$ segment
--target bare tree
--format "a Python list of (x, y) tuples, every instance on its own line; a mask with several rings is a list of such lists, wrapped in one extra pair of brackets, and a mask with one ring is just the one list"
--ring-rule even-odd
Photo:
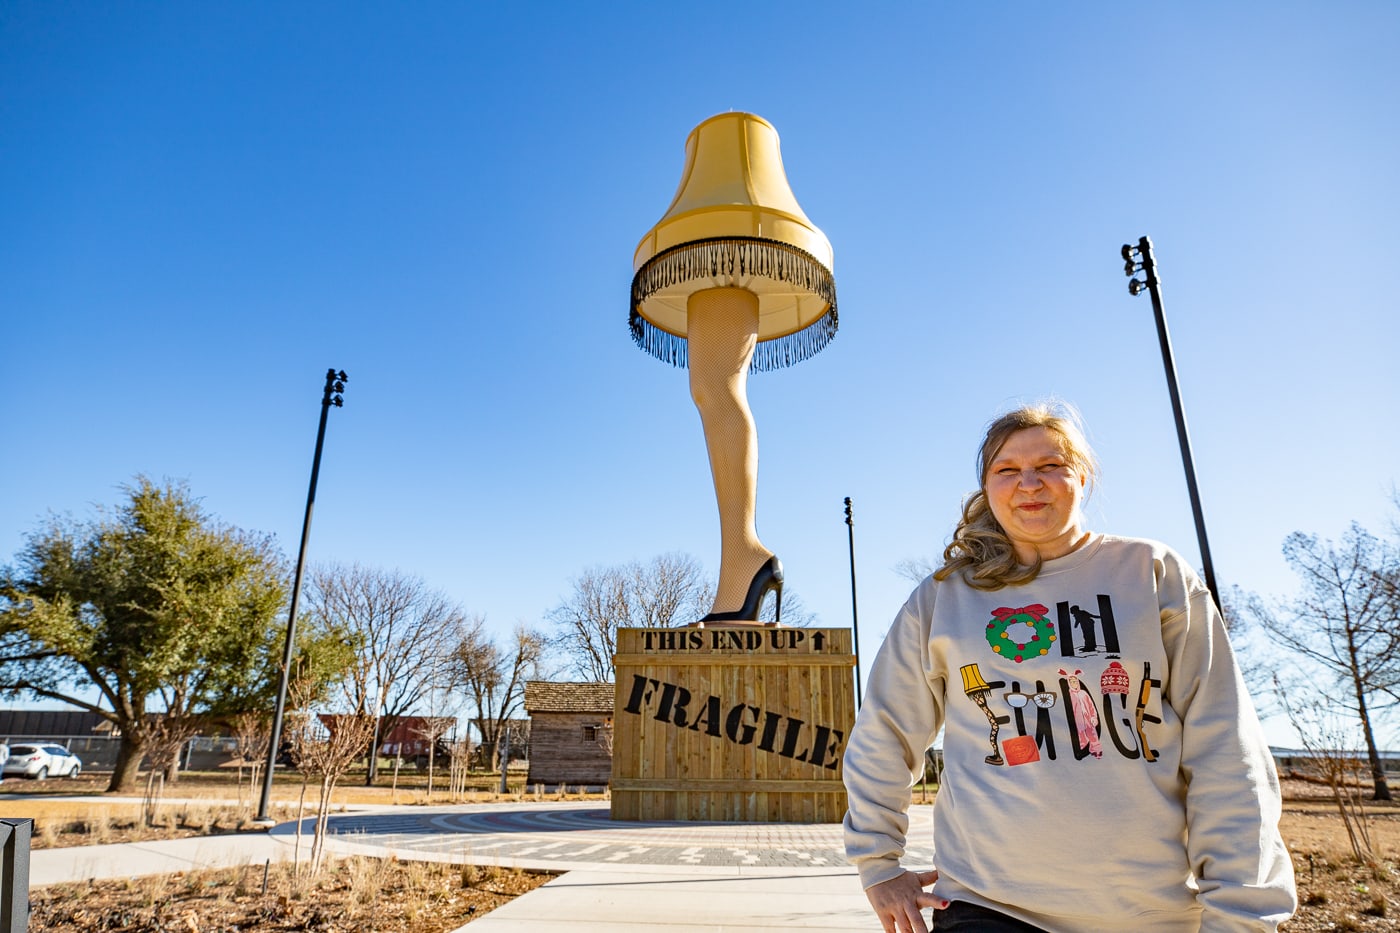
[(242, 774), (245, 765), (250, 768), (249, 791), (259, 786), (260, 773), (267, 751), (271, 733), (271, 719), (264, 711), (236, 713), (230, 718), (238, 764), (238, 781), (240, 806), (243, 800)]
[(687, 624), (707, 613), (716, 585), (703, 578), (698, 563), (689, 555), (677, 552), (658, 555), (646, 564), (634, 561), (619, 569), (626, 580), (625, 592), (628, 606), (628, 626), (661, 627)]
[[(693, 556), (677, 553), (659, 555), (648, 563), (634, 562), (615, 566), (590, 568), (573, 581), (573, 593), (546, 614), (546, 619), (561, 632), (557, 644), (563, 651), (568, 672), (590, 682), (610, 682), (614, 677), (614, 660), (618, 628), (654, 628), (687, 625), (703, 617), (710, 609), (717, 583), (705, 575)], [(777, 600), (765, 599), (758, 620), (771, 623), (777, 621), (788, 627), (808, 626), (816, 620), (789, 585), (783, 589), (781, 621), (777, 619)]]
[(1381, 868), (1371, 836), (1371, 820), (1365, 809), (1360, 790), (1366, 777), (1366, 765), (1361, 757), (1351, 751), (1355, 730), (1340, 722), (1335, 709), (1322, 697), (1308, 697), (1299, 702), (1291, 699), (1293, 691), (1276, 684), (1281, 704), (1309, 755), (1316, 777), (1325, 782), (1331, 792), (1357, 861), (1377, 873)]
[(458, 634), (458, 643), (452, 654), (452, 680), (466, 692), (481, 738), (483, 757), (493, 763), (500, 753), (499, 741), (505, 725), (522, 710), (525, 681), (537, 678), (546, 648), (546, 636), (519, 622), (512, 633), (508, 649), (500, 648), (486, 630), (484, 617), (476, 616), (463, 625)]
[(897, 562), (893, 568), (896, 574), (909, 580), (916, 584), (920, 583), (937, 569), (937, 565), (924, 556), (917, 558), (906, 558)]
[(463, 735), (450, 743), (449, 748), (450, 754), (449, 777), (449, 799), (455, 802), (465, 794), (470, 771), (470, 761), (472, 749), (469, 735)]
[(1303, 660), (1307, 688), (1347, 710), (1361, 726), (1371, 771), (1375, 799), (1391, 800), (1375, 738), (1375, 716), (1400, 696), (1400, 606), (1396, 583), (1400, 578), (1400, 551), (1353, 522), (1337, 545), (1297, 531), (1285, 540), (1282, 553), (1302, 582), (1302, 592), (1291, 600), (1267, 602), (1253, 595), (1245, 609), (1275, 645), (1292, 654), (1292, 660)]
[(354, 714), (369, 717), (377, 726), (369, 742), (368, 784), (376, 780), (379, 737), (391, 732), (401, 717), (412, 712), (423, 695), (441, 681), (444, 664), (450, 655), (458, 632), (466, 617), (462, 608), (441, 593), (430, 589), (421, 579), (400, 573), (354, 565), (317, 566), (309, 576), (308, 602), (311, 611), (332, 625), (348, 632), (356, 651), (356, 658), (344, 682), (352, 692), (345, 700)]
[[(321, 716), (313, 714), (311, 703), (314, 693), (305, 679), (294, 677), (288, 689), (287, 739), (292, 760), (303, 776), (297, 816), (297, 839), (299, 851), (302, 818), (308, 785), (312, 778), (318, 778), (318, 799), (309, 871), (313, 875), (319, 871), (323, 861), (328, 817), (335, 788), (345, 773), (359, 758), (374, 732), (374, 720), (364, 712), (353, 711)], [(348, 696), (362, 691), (346, 690)]]
[(494, 725), (498, 694), (505, 677), (503, 670), (503, 653), (486, 629), (484, 616), (476, 615), (462, 625), (457, 646), (452, 653), (452, 681), (467, 694), (468, 701), (475, 714), (471, 721), (477, 724), (482, 743), (481, 752), (484, 764), (489, 767), (494, 757), (495, 742)]
[(704, 578), (699, 565), (691, 556), (672, 552), (655, 558), (648, 565), (636, 561), (619, 566), (589, 568), (573, 582), (573, 593), (545, 616), (560, 630), (572, 672), (587, 680), (600, 682), (612, 680), (617, 630), (622, 627), (663, 627), (688, 623), (702, 617), (708, 610), (706, 606), (713, 589)]
[(413, 731), (414, 735), (428, 744), (427, 762), (427, 779), (426, 800), (431, 803), (434, 787), (434, 772), (436, 761), (436, 750), (438, 745), (456, 725), (456, 718), (448, 716), (427, 716)]
[(778, 604), (776, 599), (768, 599), (763, 602), (759, 615), (759, 621), (772, 624), (780, 624), (784, 627), (809, 627), (818, 621), (818, 616), (808, 610), (802, 597), (791, 585), (786, 585), (783, 590), (781, 605), (781, 619), (778, 618)]
[(146, 735), (145, 748), (150, 761), (143, 805), (143, 814), (146, 825), (154, 825), (158, 806), (164, 791), (165, 780), (172, 779), (178, 770), (180, 752), (188, 741), (199, 733), (205, 721), (200, 717), (180, 716), (169, 714), (147, 714), (144, 726)]

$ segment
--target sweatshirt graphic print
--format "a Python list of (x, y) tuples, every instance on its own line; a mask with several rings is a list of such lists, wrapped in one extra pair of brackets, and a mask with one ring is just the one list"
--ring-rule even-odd
[[(1017, 664), (1043, 658), (1061, 662), (1047, 680), (987, 681), (978, 660), (960, 666), (963, 694), (983, 711), (990, 724), (988, 765), (1020, 765), (1040, 760), (1042, 749), (1049, 758), (1057, 757), (1057, 720), (1063, 719), (1061, 748), (1068, 746), (1076, 759), (1103, 757), (1098, 703), (1103, 702), (1103, 722), (1117, 752), (1128, 758), (1157, 759), (1143, 728), (1162, 721), (1147, 710), (1161, 682), (1152, 678), (1150, 661), (1128, 664), (1139, 673), (1136, 684), (1123, 663), (1110, 594), (1096, 594), (1098, 614), (1062, 600), (1055, 606), (1056, 621), (1049, 620), (1050, 609), (1038, 603), (1016, 608), (995, 607), (984, 633), (992, 652)], [(1001, 728), (1014, 722), (1015, 734), (997, 743)], [(1086, 688), (1085, 666), (1091, 670)]]

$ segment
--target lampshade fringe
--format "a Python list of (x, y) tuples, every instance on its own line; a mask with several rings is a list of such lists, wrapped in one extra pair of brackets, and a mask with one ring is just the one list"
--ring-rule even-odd
[(648, 322), (638, 310), (642, 303), (658, 291), (689, 281), (760, 277), (787, 283), (818, 295), (827, 304), (827, 311), (813, 323), (792, 334), (759, 341), (749, 372), (771, 371), (796, 364), (817, 354), (833, 339), (839, 326), (834, 281), (830, 271), (810, 254), (785, 242), (760, 238), (732, 237), (690, 241), (655, 255), (638, 270), (632, 281), (629, 323), (634, 341), (641, 349), (659, 359), (684, 369), (688, 364), (687, 339), (667, 332)]

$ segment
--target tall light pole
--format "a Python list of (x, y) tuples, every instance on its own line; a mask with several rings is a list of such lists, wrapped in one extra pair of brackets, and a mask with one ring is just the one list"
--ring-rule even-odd
[(848, 527), (848, 537), (850, 560), (850, 574), (851, 578), (853, 643), (856, 665), (855, 673), (856, 677), (856, 684), (855, 707), (859, 710), (862, 689), (861, 684), (860, 653), (858, 630), (858, 619), (856, 589), (856, 576), (854, 552), (852, 501), (850, 497), (846, 497), (844, 501), (845, 509), (845, 523)]
[(331, 407), (342, 407), (347, 373), (332, 368), (327, 371), (321, 407), (300, 545), (289, 609), (286, 638), (263, 782), (258, 810), (254, 822), (262, 824), (270, 824), (269, 809), (274, 770), (279, 747), (290, 671), (294, 651), (295, 625), (299, 599), (328, 413)]
[[(1177, 380), (1171, 343), (1163, 308), (1160, 284), (1150, 238), (1143, 235), (1136, 245), (1124, 244), (1121, 249), (1125, 275), (1130, 276), (1129, 291), (1134, 297), (1145, 290), (1149, 292), (1153, 308), (1164, 368), (1174, 415), (1179, 444), (1193, 515), (1205, 582), (1219, 606), (1222, 596), (1217, 586), (1196, 478), (1187, 424)], [(1142, 280), (1133, 276), (1140, 270), (1144, 275)]]

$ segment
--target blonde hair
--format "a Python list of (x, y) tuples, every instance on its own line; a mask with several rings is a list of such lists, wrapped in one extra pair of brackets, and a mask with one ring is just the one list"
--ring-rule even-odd
[(1098, 478), (1098, 463), (1084, 435), (1078, 413), (1066, 403), (1039, 403), (1022, 407), (1000, 416), (988, 425), (977, 457), (978, 491), (964, 499), (962, 514), (951, 540), (943, 554), (944, 563), (933, 575), (939, 582), (958, 572), (972, 588), (989, 591), (1030, 582), (1037, 576), (1042, 564), (1040, 556), (1029, 567), (1018, 562), (1012, 541), (992, 513), (985, 491), (987, 472), (991, 464), (1009, 438), (1018, 431), (1039, 427), (1045, 428), (1057, 436), (1061, 453), (1072, 467), (1090, 483)]

